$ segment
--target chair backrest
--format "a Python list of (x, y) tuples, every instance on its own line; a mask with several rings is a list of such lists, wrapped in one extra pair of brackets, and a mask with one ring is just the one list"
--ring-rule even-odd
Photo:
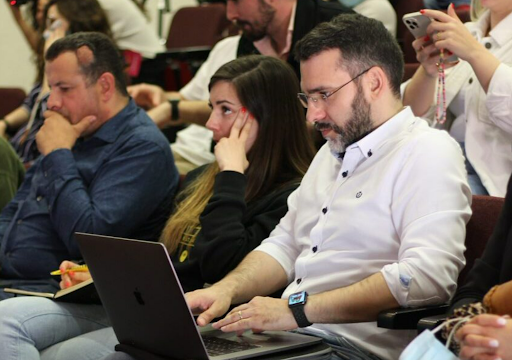
[(402, 81), (404, 82), (412, 77), (417, 70), (420, 65), (419, 63), (415, 62), (413, 63), (405, 63), (404, 66), (404, 75)]
[(471, 218), (466, 227), (466, 250), (465, 254), (466, 260), (466, 266), (461, 272), (458, 279), (458, 285), (462, 284), (467, 274), (472, 267), (476, 259), (481, 257), (487, 243), (493, 232), (496, 225), (504, 203), (504, 198), (488, 196), (483, 196), (473, 195), (472, 208), (473, 213)]
[(222, 3), (211, 3), (193, 7), (184, 7), (179, 9), (174, 16), (170, 27), (166, 45), (169, 50), (180, 48), (204, 46), (213, 47), (224, 35), (230, 24), (226, 17), (226, 6)]
[(0, 88), (0, 118), (2, 118), (20, 106), (23, 102), (26, 96), (25, 91), (21, 89), (17, 88)]

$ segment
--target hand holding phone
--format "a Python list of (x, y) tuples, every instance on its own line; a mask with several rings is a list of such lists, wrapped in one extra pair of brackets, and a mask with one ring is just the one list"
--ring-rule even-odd
[[(428, 35), (427, 33), (427, 29), (430, 24), (432, 20), (428, 17), (424, 15), (419, 12), (415, 12), (413, 13), (409, 13), (404, 15), (402, 19), (409, 31), (413, 34), (416, 39), (420, 38), (424, 38)], [(459, 60), (456, 55), (452, 55), (444, 60), (449, 63), (458, 61)], [(426, 43), (429, 44), (433, 42), (431, 41)]]

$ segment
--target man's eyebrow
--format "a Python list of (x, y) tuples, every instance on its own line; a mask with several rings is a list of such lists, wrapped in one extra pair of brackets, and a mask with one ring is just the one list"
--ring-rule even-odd
[(309, 94), (316, 93), (324, 91), (328, 89), (330, 89), (330, 87), (320, 86), (315, 88), (302, 90)]

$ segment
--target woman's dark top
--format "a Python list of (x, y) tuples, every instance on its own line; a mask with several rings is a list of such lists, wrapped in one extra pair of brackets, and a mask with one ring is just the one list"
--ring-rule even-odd
[[(220, 280), (238, 265), (249, 252), (255, 248), (267, 237), (287, 211), (287, 197), (299, 186), (299, 181), (284, 186), (262, 197), (246, 203), (244, 198), (247, 184), (245, 175), (231, 171), (223, 171), (216, 175), (213, 194), (200, 217), (200, 226), (185, 233), (172, 258), (176, 271), (185, 292), (201, 288), (207, 283), (211, 284)], [(185, 185), (204, 171), (205, 167), (201, 167), (188, 174)]]

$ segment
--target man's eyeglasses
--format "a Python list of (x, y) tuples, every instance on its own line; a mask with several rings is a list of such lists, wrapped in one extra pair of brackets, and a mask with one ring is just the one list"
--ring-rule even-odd
[(339, 87), (330, 92), (308, 95), (304, 93), (298, 93), (297, 96), (304, 108), (308, 108), (308, 101), (311, 100), (314, 105), (318, 106), (320, 99), (324, 102), (331, 96), (353, 81), (369, 71), (373, 67), (370, 67)]

